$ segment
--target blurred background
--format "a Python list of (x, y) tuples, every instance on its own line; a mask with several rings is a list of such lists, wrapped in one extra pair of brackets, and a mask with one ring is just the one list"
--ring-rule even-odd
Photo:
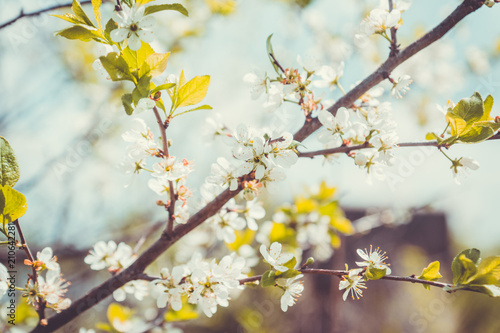
[[(105, 51), (94, 44), (53, 37), (55, 32), (68, 25), (46, 13), (32, 18), (24, 18), (0, 31), (0, 133), (15, 149), (22, 173), (16, 188), (27, 196), (29, 208), (21, 223), (34, 252), (51, 245), (68, 280), (72, 281), (69, 295), (73, 300), (108, 277), (107, 272), (93, 273), (82, 261), (88, 250), (99, 240), (124, 241), (133, 247), (143, 236), (157, 236), (166, 213), (155, 205), (158, 196), (147, 187), (147, 175), (129, 176), (119, 170), (128, 146), (120, 137), (132, 124), (132, 118), (125, 114), (119, 98), (127, 87), (104, 79), (92, 69), (92, 62)], [(387, 41), (376, 36), (360, 44), (353, 38), (363, 18), (379, 3), (375, 0), (275, 0), (271, 1), (191, 0), (181, 2), (190, 12), (188, 19), (175, 12), (158, 13), (153, 47), (160, 52), (172, 51), (166, 74), (211, 75), (211, 84), (205, 101), (215, 109), (185, 115), (169, 128), (173, 155), (195, 161), (195, 170), (187, 181), (195, 196), (218, 156), (231, 157), (229, 148), (221, 142), (206, 142), (207, 118), (219, 113), (227, 126), (233, 129), (240, 123), (261, 127), (277, 123), (292, 133), (302, 126), (304, 115), (292, 105), (284, 105), (272, 115), (262, 112), (262, 100), (252, 100), (242, 77), (255, 68), (272, 73), (265, 47), (266, 38), (273, 33), (273, 49), (284, 67), (298, 67), (297, 55), (334, 66), (345, 61), (343, 85), (347, 90), (374, 70), (388, 55)], [(440, 260), (445, 281), (451, 281), (449, 265), (454, 255), (465, 248), (478, 247), (486, 257), (500, 253), (500, 224), (497, 211), (498, 165), (500, 161), (498, 142), (488, 142), (477, 145), (456, 145), (448, 152), (451, 157), (471, 156), (481, 164), (480, 169), (465, 176), (460, 187), (454, 183), (449, 161), (434, 149), (414, 148), (398, 149), (398, 162), (387, 171), (388, 179), (367, 185), (366, 173), (345, 157), (329, 162), (320, 158), (300, 160), (287, 174), (278, 191), (261, 195), (268, 215), (260, 223), (271, 220), (275, 209), (323, 181), (336, 189), (336, 199), (354, 225), (355, 235), (342, 238), (333, 256), (316, 267), (342, 269), (345, 263), (354, 264), (355, 249), (380, 245), (389, 255), (394, 275), (418, 274), (431, 261)], [(372, 281), (362, 300), (342, 302), (336, 278), (307, 276), (305, 290), (299, 302), (284, 315), (279, 308), (279, 294), (256, 288), (246, 291), (210, 319), (204, 318), (174, 324), (188, 332), (499, 332), (498, 300), (470, 293), (449, 295), (437, 290), (426, 291), (418, 285)], [(427, 131), (442, 131), (446, 124), (436, 105), (445, 105), (448, 100), (456, 102), (476, 91), (500, 100), (500, 25), (496, 24), (500, 7), (484, 7), (468, 17), (442, 39), (396, 69), (394, 77), (409, 73), (413, 80), (410, 91), (401, 101), (391, 97), (389, 84), (380, 100), (391, 102), (401, 142), (424, 140)], [(461, 2), (453, 0), (440, 1), (418, 0), (403, 15), (404, 24), (397, 32), (402, 48), (435, 26)], [(21, 9), (27, 13), (66, 2), (62, 0), (0, 0), (0, 24), (18, 15)], [(61, 332), (75, 332), (96, 322), (106, 322), (107, 302), (97, 306)], [(226, 248), (201, 232), (176, 249), (180, 251), (191, 245), (205, 247), (211, 257), (221, 258)], [(309, 151), (321, 147), (314, 134), (303, 143)], [(103, 3), (103, 20), (110, 18), (113, 3)], [(322, 99), (340, 98), (341, 91), (323, 91)], [(180, 260), (170, 252), (159, 265)], [(140, 115), (155, 130), (154, 116)], [(493, 106), (492, 116), (500, 115), (499, 103)], [(90, 5), (83, 8), (91, 14)], [(125, 304), (134, 308), (134, 301)]]

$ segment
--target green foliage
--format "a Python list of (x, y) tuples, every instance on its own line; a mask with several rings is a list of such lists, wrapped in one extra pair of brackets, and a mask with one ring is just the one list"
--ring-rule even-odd
[(0, 206), (2, 219), (3, 229), (5, 229), (5, 225), (18, 219), (26, 213), (27, 209), (27, 202), (25, 196), (21, 193), (15, 190), (6, 184), (5, 186), (0, 186), (1, 195), (0, 196)]
[(103, 37), (98, 30), (93, 29), (93, 30), (83, 26), (77, 25), (64, 29), (55, 34), (69, 39), (75, 40), (76, 39), (81, 40), (87, 42), (92, 40), (100, 42), (99, 38)]
[(490, 115), (494, 101), (492, 95), (488, 96), (484, 102), (480, 94), (476, 92), (469, 98), (462, 99), (453, 109), (449, 108), (446, 117), (447, 122), (451, 133), (450, 137), (443, 139), (435, 133), (429, 133), (425, 136), (427, 140), (436, 140), (440, 144), (449, 146), (455, 143), (477, 143), (485, 141), (495, 134), (500, 128), (500, 123), (496, 123)]
[(486, 294), (495, 297), (500, 297), (500, 256), (489, 257), (481, 260), (480, 257), (480, 251), (476, 249), (467, 249), (458, 254), (454, 259), (452, 263), (453, 280), (454, 286), (445, 289), (449, 291), (462, 290), (468, 290)]
[(132, 92), (132, 98), (135, 105), (139, 104), (138, 103), (141, 99), (149, 97), (150, 94), (149, 94), (151, 82), (151, 76), (143, 76), (139, 81), (136, 86)]
[(136, 83), (137, 79), (132, 75), (130, 71), (129, 66), (125, 60), (122, 56), (114, 52), (110, 52), (105, 56), (101, 56), (100, 59), (103, 66), (110, 76), (113, 81), (117, 81), (126, 80)]
[(188, 12), (186, 8), (182, 5), (178, 3), (173, 3), (175, 4), (169, 4), (155, 5), (149, 6), (145, 8), (145, 15), (147, 15), (161, 11), (168, 10), (172, 10), (177, 11), (185, 16), (188, 16)]
[(187, 82), (183, 71), (182, 71), (179, 78), (179, 82), (177, 86), (166, 90), (172, 103), (169, 115), (172, 118), (190, 112), (198, 110), (204, 110), (213, 109), (208, 105), (204, 105), (174, 114), (176, 110), (180, 108), (197, 104), (203, 100), (207, 93), (210, 82), (210, 76), (207, 75), (203, 76), (197, 76)]
[[(440, 263), (439, 261), (435, 261), (431, 263), (425, 268), (424, 268), (420, 276), (416, 278), (424, 280), (429, 281), (438, 281), (442, 276), (439, 272), (440, 267)], [(430, 290), (430, 286), (428, 285), (423, 285), (424, 289)]]
[(97, 22), (100, 31), (101, 30), (102, 32), (101, 18), (101, 14), (100, 9), (102, 2), (102, 0), (91, 0), (95, 18)]
[(20, 176), (19, 168), (14, 151), (7, 140), (1, 136), (0, 139), (0, 185), (4, 186), (7, 185), (13, 187), (17, 182)]
[(368, 280), (377, 280), (387, 275), (387, 270), (386, 268), (382, 269), (380, 269), (373, 267), (367, 267), (367, 269), (365, 273), (365, 278)]
[(264, 272), (261, 279), (261, 286), (264, 287), (274, 286), (276, 282), (275, 283), (276, 277), (276, 272), (272, 270), (270, 270), (265, 272)]
[(127, 114), (127, 115), (131, 115), (132, 114), (134, 110), (133, 103), (133, 99), (132, 94), (128, 93), (123, 95), (122, 94), (121, 101), (122, 99), (122, 103)]
[(272, 39), (273, 34), (272, 34), (268, 36), (266, 43), (266, 48), (269, 59), (275, 70), (278, 75), (281, 75), (279, 67), (276, 63), (276, 58), (274, 54), (271, 42), (271, 37)]
[(95, 28), (95, 26), (83, 10), (79, 1), (77, 0), (73, 0), (72, 6), (71, 8), (72, 10), (78, 18), (79, 19), (87, 25)]

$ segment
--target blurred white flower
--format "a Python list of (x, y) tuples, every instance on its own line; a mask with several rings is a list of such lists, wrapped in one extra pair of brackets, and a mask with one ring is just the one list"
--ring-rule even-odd
[(303, 282), (298, 280), (304, 276), (301, 274), (293, 278), (287, 279), (287, 280), (284, 286), (281, 286), (285, 291), (280, 300), (281, 306), (282, 311), (286, 312), (289, 307), (294, 305), (298, 297), (300, 297), (304, 289)]
[(279, 242), (275, 242), (271, 244), (269, 250), (263, 243), (260, 248), (260, 252), (268, 264), (269, 263), (275, 269), (280, 272), (284, 272), (288, 270), (288, 268), (283, 266), (295, 256), (291, 253), (282, 253), (282, 246)]
[(477, 161), (471, 158), (467, 157), (461, 157), (463, 158), (456, 159), (452, 161), (452, 165), (451, 167), (455, 183), (459, 185), (461, 184), (459, 178), (461, 175), (462, 177), (472, 170), (476, 170), (478, 169), (480, 165)]

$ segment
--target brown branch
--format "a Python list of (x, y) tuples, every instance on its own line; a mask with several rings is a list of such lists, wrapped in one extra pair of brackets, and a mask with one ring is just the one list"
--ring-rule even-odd
[[(408, 282), (434, 286), (441, 288), (453, 286), (450, 284), (433, 281), (429, 281), (416, 278), (411, 276), (409, 277), (405, 277), (389, 275), (384, 276), (380, 279), (388, 280)], [(301, 269), (300, 272), (304, 274), (329, 275), (334, 276), (344, 276), (349, 274), (349, 272), (344, 270), (315, 269)], [(251, 282), (260, 281), (263, 275), (259, 275), (257, 276), (251, 277), (239, 280), (241, 285)]]
[[(372, 148), (373, 147), (370, 143), (366, 142), (360, 145), (348, 146), (342, 146), (340, 147), (321, 150), (308, 152), (299, 152), (299, 157), (305, 157), (312, 158), (316, 156), (324, 156), (332, 154), (341, 153), (348, 153), (352, 151), (368, 148)], [(424, 142), (412, 142), (400, 143), (396, 145), (399, 147), (410, 147), (429, 146), (440, 147), (440, 144), (436, 141), (428, 141)], [(486, 141), (495, 140), (500, 140), (500, 133), (496, 133), (496, 134), (486, 140)]]
[[(0, 25), (0, 29), (2, 29), (14, 23), (18, 20), (24, 17), (28, 17), (37, 16), (43, 13), (54, 10), (63, 8), (70, 7), (72, 6), (72, 2), (67, 4), (57, 5), (50, 7), (37, 11), (30, 13), (25, 13), (21, 8), (21, 10), (18, 16)], [(82, 5), (85, 4), (89, 4), (92, 2), (89, 0), (85, 0), (80, 2)]]
[[(425, 35), (401, 51), (395, 57), (390, 57), (374, 72), (355, 87), (328, 109), (328, 111), (335, 115), (340, 106), (348, 108), (360, 97), (369, 90), (385, 79), (396, 67), (426, 47), (430, 45), (442, 37), (458, 23), (468, 15), (480, 8), (483, 4), (485, 0), (465, 0), (445, 19), (433, 29)], [(321, 124), (316, 117), (310, 121), (305, 122), (301, 129), (295, 133), (294, 140), (301, 142), (315, 131), (321, 127)]]
[(73, 302), (71, 306), (66, 310), (49, 318), (47, 326), (38, 325), (30, 332), (35, 333), (46, 333), (53, 332), (109, 296), (117, 289), (121, 287), (130, 281), (142, 278), (144, 269), (157, 259), (163, 253), (182, 237), (201, 224), (208, 218), (221, 209), (223, 205), (241, 191), (241, 186), (235, 191), (231, 191), (227, 189), (218, 196), (189, 219), (187, 223), (178, 225), (174, 228), (173, 232), (169, 235), (163, 232), (160, 238), (137, 259), (132, 265), (93, 289), (79, 299)]
[[(392, 27), (390, 30), (391, 34), (391, 38), (390, 51), (389, 57), (393, 57), (397, 55), (399, 52), (399, 46), (397, 43), (397, 29), (396, 27)], [(388, 0), (389, 4), (389, 12), (391, 12), (394, 8), (393, 4), (393, 0)]]
[[(37, 283), (38, 272), (37, 272), (36, 268), (33, 264), (35, 260), (29, 247), (27, 243), (22, 230), (19, 223), (17, 218), (14, 223), (18, 231), (19, 236), (22, 247), (28, 259), (32, 264), (32, 273), (31, 277), (33, 281), (33, 284)], [(36, 308), (37, 308), (37, 312), (39, 316), (39, 323), (45, 319), (45, 308), (46, 304), (44, 300), (38, 298)]]
[[(169, 181), (169, 192), (170, 200), (168, 208), (168, 214), (169, 216), (167, 224), (167, 229), (166, 229), (169, 234), (173, 231), (173, 227), (175, 218), (175, 202), (177, 198), (174, 188), (173, 183), (170, 179)], [(154, 106), (153, 111), (157, 121), (160, 130), (163, 148), (163, 151), (166, 159), (169, 157), (168, 142), (166, 133), (167, 125), (163, 122), (161, 118), (158, 110), (156, 106)]]

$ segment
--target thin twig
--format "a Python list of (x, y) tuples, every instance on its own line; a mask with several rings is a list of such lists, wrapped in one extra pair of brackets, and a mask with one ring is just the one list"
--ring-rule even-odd
[[(28, 259), (33, 264), (35, 260), (29, 247), (27, 243), (22, 230), (19, 223), (18, 218), (14, 223), (18, 231), (19, 236), (22, 247)], [(39, 322), (45, 319), (45, 308), (46, 304), (44, 300), (38, 298), (36, 309), (37, 307), (37, 312), (39, 316)], [(32, 273), (31, 277), (33, 281), (33, 285), (37, 283), (37, 279), (38, 273), (35, 265), (32, 265)]]
[[(332, 154), (341, 153), (348, 153), (352, 151), (368, 148), (372, 148), (373, 147), (370, 143), (366, 142), (360, 145), (348, 146), (342, 146), (340, 147), (321, 150), (308, 152), (299, 152), (299, 157), (305, 157), (312, 158), (316, 156), (324, 156)], [(440, 144), (436, 141), (428, 141), (424, 142), (410, 142), (400, 143), (396, 145), (399, 147), (410, 147), (427, 146), (440, 147)], [(495, 134), (486, 141), (492, 140), (496, 140), (500, 139), (500, 132)]]
[[(46, 12), (55, 10), (72, 6), (72, 3), (67, 3), (69, 4), (56, 5), (30, 13), (25, 13), (21, 8), (21, 10), (18, 16), (8, 21), (1, 25), (0, 24), (0, 29), (2, 29), (12, 24), (18, 20), (24, 17), (28, 17), (37, 16), (41, 14)], [(85, 0), (80, 2), (82, 5), (85, 4), (90, 4), (92, 0)]]
[[(391, 38), (390, 51), (389, 57), (393, 57), (397, 55), (399, 52), (399, 46), (397, 43), (397, 29), (396, 27), (392, 27), (390, 30), (391, 34)], [(391, 13), (394, 8), (393, 4), (393, 0), (388, 0), (389, 4), (389, 13), (390, 11)]]
[[(450, 287), (451, 284), (433, 281), (429, 281), (420, 279), (413, 277), (405, 277), (399, 276), (387, 275), (381, 278), (385, 280), (390, 280), (408, 282), (434, 286), (439, 288)], [(328, 275), (335, 276), (345, 276), (349, 274), (349, 271), (341, 270), (317, 269), (301, 269), (300, 272), (304, 274)], [(239, 280), (240, 285), (261, 280), (262, 275), (257, 275), (259, 276), (255, 276)]]
[[(171, 233), (173, 230), (174, 221), (175, 217), (175, 202), (177, 198), (174, 188), (173, 182), (169, 179), (169, 192), (170, 200), (168, 208), (168, 214), (169, 216), (167, 224), (167, 233)], [(167, 127), (162, 120), (158, 110), (156, 106), (154, 106), (153, 110), (160, 130), (163, 148), (165, 158), (169, 158), (168, 143), (166, 132)]]

